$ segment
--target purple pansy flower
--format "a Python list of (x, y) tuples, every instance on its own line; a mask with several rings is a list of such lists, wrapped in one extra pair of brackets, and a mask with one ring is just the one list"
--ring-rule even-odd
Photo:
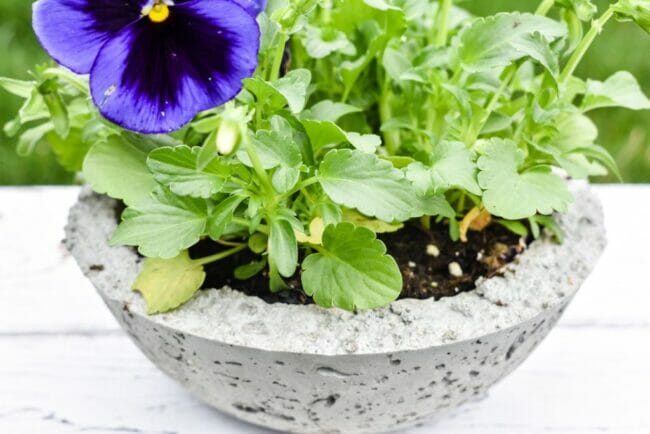
[(220, 105), (236, 96), (242, 87), (242, 79), (251, 76), (256, 68), (260, 34), (256, 16), (266, 4), (264, 0), (40, 0), (34, 4), (33, 26), (40, 42), (53, 59), (77, 73), (90, 75), (90, 90), (95, 103), (106, 118), (125, 128), (142, 133), (160, 133), (173, 131), (183, 126), (199, 112)]

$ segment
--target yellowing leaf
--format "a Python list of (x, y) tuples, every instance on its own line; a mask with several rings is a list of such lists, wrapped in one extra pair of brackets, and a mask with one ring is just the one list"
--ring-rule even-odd
[(206, 275), (201, 264), (191, 259), (187, 251), (183, 251), (180, 255), (172, 259), (147, 258), (144, 263), (144, 267), (133, 285), (133, 289), (140, 292), (146, 300), (148, 314), (163, 313), (175, 309), (189, 300), (203, 284)]
[(296, 230), (294, 230), (298, 243), (319, 245), (322, 244), (322, 238), (325, 227), (322, 217), (317, 217), (312, 220), (309, 229), (309, 236), (304, 233)]

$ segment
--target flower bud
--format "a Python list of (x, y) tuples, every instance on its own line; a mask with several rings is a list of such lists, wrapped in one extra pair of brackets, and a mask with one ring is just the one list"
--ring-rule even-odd
[(239, 123), (229, 119), (224, 119), (221, 124), (217, 133), (216, 142), (217, 151), (222, 155), (230, 155), (238, 149), (241, 141), (241, 129)]

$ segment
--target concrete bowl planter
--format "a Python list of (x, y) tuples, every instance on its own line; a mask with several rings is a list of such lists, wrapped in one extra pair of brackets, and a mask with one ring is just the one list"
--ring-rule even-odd
[(220, 410), (247, 421), (284, 432), (315, 433), (381, 432), (402, 428), (440, 415), (480, 395), (520, 364), (553, 327), (595, 263), (606, 244), (600, 203), (585, 185), (574, 186), (576, 200), (569, 213), (560, 219), (567, 236), (562, 246), (547, 240), (536, 241), (510, 266), (504, 276), (478, 281), (476, 290), (440, 300), (400, 300), (385, 308), (356, 314), (310, 306), (271, 304), (227, 288), (202, 291), (181, 309), (165, 315), (147, 316), (142, 298), (130, 289), (141, 263), (133, 248), (109, 247), (107, 240), (117, 224), (115, 201), (84, 191), (72, 210), (66, 231), (68, 247), (125, 331), (154, 364), (206, 402)]

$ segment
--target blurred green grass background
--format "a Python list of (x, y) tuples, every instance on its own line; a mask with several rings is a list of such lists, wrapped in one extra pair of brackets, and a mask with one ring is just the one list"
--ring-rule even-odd
[[(599, 142), (611, 151), (620, 166), (625, 182), (650, 182), (650, 111), (634, 112), (621, 109), (605, 109), (594, 113), (593, 117), (600, 129)], [(616, 71), (622, 69), (628, 70), (636, 76), (645, 92), (650, 94), (650, 60), (647, 55), (650, 51), (650, 37), (631, 23), (611, 22), (594, 45), (578, 71), (581, 77), (604, 79)], [(0, 76), (28, 78), (27, 72), (36, 63), (46, 61), (47, 57), (40, 48), (31, 30), (31, 1), (0, 1), (0, 72)], [(73, 177), (58, 166), (53, 155), (45, 144), (40, 145), (32, 156), (25, 158), (15, 155), (15, 142), (0, 132), (0, 185), (63, 184), (72, 182)], [(538, 0), (465, 0), (462, 5), (479, 14), (486, 14), (501, 10), (518, 10), (533, 11), (538, 4)], [(12, 118), (21, 103), (19, 99), (0, 90), (0, 126)], [(609, 1), (596, 0), (599, 10), (603, 11)], [(610, 177), (597, 181), (612, 181)]]

